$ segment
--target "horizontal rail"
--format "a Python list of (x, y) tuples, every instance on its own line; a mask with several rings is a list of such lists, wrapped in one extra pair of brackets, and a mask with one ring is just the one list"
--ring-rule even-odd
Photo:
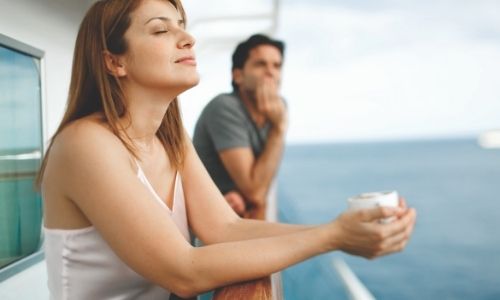
[(15, 154), (0, 155), (0, 163), (3, 163), (0, 166), (0, 181), (14, 180), (31, 178), (35, 177), (37, 173), (38, 165), (34, 167), (29, 168), (23, 167), (22, 168), (16, 167), (7, 167), (7, 171), (5, 168), (4, 163), (8, 164), (17, 162), (33, 160), (41, 160), (41, 152), (37, 150), (37, 151)]
[(0, 156), (0, 161), (5, 160), (13, 161), (22, 160), (30, 160), (41, 159), (41, 152), (39, 151), (35, 151), (31, 152), (17, 154), (1, 155)]
[(27, 172), (12, 172), (0, 174), (0, 181), (16, 180), (23, 179), (33, 178), (37, 175), (37, 171), (29, 171)]

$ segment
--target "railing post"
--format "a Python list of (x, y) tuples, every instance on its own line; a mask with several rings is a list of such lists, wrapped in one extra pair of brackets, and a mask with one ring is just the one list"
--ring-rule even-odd
[[(264, 278), (241, 283), (237, 283), (217, 289), (214, 293), (212, 300), (239, 300), (237, 299), (246, 300), (282, 300), (283, 298), (281, 279), (280, 273), (276, 273)], [(272, 183), (267, 200), (266, 211), (266, 220), (272, 222), (277, 222), (277, 199), (276, 184)]]

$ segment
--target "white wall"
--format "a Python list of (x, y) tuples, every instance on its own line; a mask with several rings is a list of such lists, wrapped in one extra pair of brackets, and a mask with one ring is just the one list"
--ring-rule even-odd
[(0, 33), (41, 50), (45, 52), (45, 89), (46, 103), (44, 103), (46, 111), (45, 120), (45, 139), (49, 138), (56, 129), (64, 111), (70, 79), (73, 49), (79, 24), (91, 2), (87, 0), (18, 0), (14, 1), (8, 0), (0, 0)]

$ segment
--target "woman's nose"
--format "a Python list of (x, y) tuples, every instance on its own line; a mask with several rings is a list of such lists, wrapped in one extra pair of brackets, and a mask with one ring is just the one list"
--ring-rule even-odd
[(178, 47), (182, 49), (183, 48), (192, 48), (194, 45), (196, 41), (195, 42), (195, 38), (185, 31), (180, 31), (181, 38), (180, 38), (178, 43)]

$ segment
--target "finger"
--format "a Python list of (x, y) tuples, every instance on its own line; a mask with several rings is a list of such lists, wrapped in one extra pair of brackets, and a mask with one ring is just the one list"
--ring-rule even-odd
[(391, 237), (396, 236), (404, 232), (408, 228), (413, 225), (415, 218), (415, 209), (411, 208), (399, 219), (396, 220), (388, 224), (382, 224), (379, 226), (383, 226), (384, 234), (385, 237)]
[(264, 110), (265, 95), (264, 86), (263, 82), (258, 82), (256, 88), (256, 102), (257, 110), (261, 112), (265, 111)]
[(363, 222), (367, 222), (378, 221), (378, 220), (395, 216), (403, 209), (399, 207), (375, 207), (377, 208), (359, 210), (358, 215), (359, 213), (360, 217)]
[(277, 107), (276, 103), (273, 99), (273, 97), (270, 97), (268, 103), (267, 101), (268, 107), (268, 112), (272, 114), (275, 114), (276, 113), (278, 108)]
[(279, 96), (278, 89), (275, 81), (271, 78), (269, 78), (266, 82), (268, 90), (268, 94), (271, 102), (278, 102), (276, 101)]
[(377, 252), (377, 256), (382, 256), (390, 254), (395, 252), (399, 252), (403, 250), (406, 246), (410, 238), (414, 228), (414, 223), (413, 223), (402, 233), (401, 233), (387, 241), (382, 248), (383, 250), (378, 253)]
[(265, 81), (263, 82), (262, 91), (262, 98), (263, 110), (267, 112), (269, 112), (271, 103), (270, 102), (270, 91), (269, 84)]
[(265, 79), (261, 81), (261, 95), (260, 99), (261, 101), (262, 111), (265, 112), (269, 111), (269, 85)]
[(226, 200), (228, 201), (228, 202), (234, 211), (240, 214), (241, 213), (245, 210), (245, 206), (244, 202), (240, 199), (236, 197), (232, 197)]
[(234, 199), (230, 198), (227, 198), (226, 200), (230, 206), (234, 209), (236, 207), (236, 203), (235, 203)]
[(401, 197), (399, 199), (399, 206), (403, 208), (407, 208), (407, 204), (405, 198)]
[(242, 204), (241, 203), (237, 203), (237, 204), (234, 208), (235, 212), (237, 212), (240, 216), (244, 211), (245, 213), (245, 206)]
[(414, 227), (414, 223), (412, 222), (402, 231), (397, 233), (397, 234), (387, 237), (382, 244), (383, 248), (390, 249), (394, 249), (398, 248), (401, 244), (406, 244), (410, 237)]
[(271, 101), (275, 106), (279, 108), (280, 106), (284, 106), (283, 102), (277, 90), (275, 84), (273, 88), (272, 87), (272, 92), (270, 96), (271, 97)]
[(269, 101), (274, 102), (276, 102), (276, 98), (280, 98), (279, 97), (278, 87), (274, 79), (270, 78), (266, 78), (264, 81), (264, 84), (266, 88), (267, 94), (269, 98)]

